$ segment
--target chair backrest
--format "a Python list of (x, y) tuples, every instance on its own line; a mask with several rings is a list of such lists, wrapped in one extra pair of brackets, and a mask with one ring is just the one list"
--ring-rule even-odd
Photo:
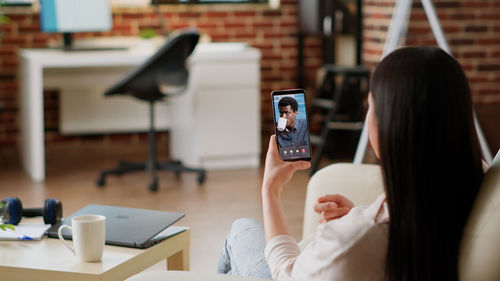
[[(460, 252), (459, 267), (460, 281), (473, 281), (500, 280), (500, 150), (487, 171), (479, 193), (465, 229)], [(383, 190), (382, 179), (379, 167), (375, 165), (333, 164), (322, 169), (313, 175), (308, 185), (304, 214), (303, 237), (306, 241), (301, 242), (301, 247), (305, 246), (318, 225), (318, 216), (313, 210), (313, 206), (317, 198), (325, 194), (341, 194), (352, 200), (357, 205), (363, 205), (370, 204)]]
[(360, 165), (348, 163), (338, 163), (323, 168), (317, 171), (311, 178), (308, 184), (306, 198), (304, 213), (303, 234), (303, 238), (307, 237), (311, 234), (315, 232), (319, 224), (318, 215), (314, 212), (313, 207), (316, 202), (317, 198), (326, 194), (340, 194), (347, 197), (357, 205), (367, 205), (373, 202), (383, 191), (382, 179), (379, 166), (366, 164)]
[(175, 85), (178, 88), (184, 88), (187, 84), (188, 73), (186, 67), (186, 60), (192, 52), (197, 44), (200, 36), (196, 30), (190, 29), (177, 31), (168, 36), (165, 44), (153, 55), (141, 65), (133, 70), (121, 80), (105, 92), (106, 96), (119, 94), (124, 95), (131, 95), (139, 99), (150, 101), (162, 99), (165, 95), (177, 93), (166, 93), (160, 89), (163, 84)]
[(500, 150), (487, 171), (477, 198), (467, 224), (462, 241), (459, 267), (460, 273), (460, 280), (464, 281), (469, 280), (479, 281), (494, 280), (500, 280)]

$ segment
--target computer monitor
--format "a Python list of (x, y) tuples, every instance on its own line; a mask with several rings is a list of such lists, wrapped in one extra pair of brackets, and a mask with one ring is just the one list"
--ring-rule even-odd
[(40, 0), (40, 16), (41, 30), (44, 32), (53, 32), (62, 33), (64, 38), (63, 49), (68, 50), (73, 49), (72, 40), (72, 33), (83, 32), (108, 31), (112, 29), (112, 14), (109, 0)]

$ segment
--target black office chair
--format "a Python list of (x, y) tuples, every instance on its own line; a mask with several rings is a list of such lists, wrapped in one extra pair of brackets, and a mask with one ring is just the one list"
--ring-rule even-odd
[(149, 145), (149, 155), (146, 163), (142, 163), (120, 162), (118, 167), (113, 169), (102, 171), (96, 182), (97, 186), (104, 186), (106, 176), (111, 175), (119, 175), (131, 172), (145, 170), (151, 172), (152, 176), (152, 181), (149, 185), (150, 191), (156, 191), (158, 188), (158, 182), (156, 170), (169, 170), (174, 172), (178, 176), (182, 172), (191, 172), (198, 173), (198, 183), (201, 184), (205, 181), (206, 170), (202, 169), (198, 169), (185, 167), (180, 161), (173, 161), (166, 163), (159, 163), (156, 158), (156, 147), (154, 123), (154, 103), (166, 97), (178, 95), (182, 94), (187, 85), (188, 77), (188, 72), (185, 65), (187, 59), (195, 47), (199, 39), (199, 34), (194, 30), (183, 30), (169, 36), (166, 43), (151, 57), (147, 61), (127, 75), (126, 77), (117, 83), (105, 92), (105, 96), (119, 95), (131, 95), (141, 100), (149, 102), (150, 108), (150, 123), (148, 139)]

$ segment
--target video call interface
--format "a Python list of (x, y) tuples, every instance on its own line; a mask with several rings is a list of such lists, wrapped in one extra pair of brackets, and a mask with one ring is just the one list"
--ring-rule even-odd
[(276, 95), (273, 98), (275, 119), (276, 137), (278, 144), (279, 152), (282, 159), (290, 160), (291, 159), (310, 158), (309, 131), (306, 116), (305, 96), (302, 92), (298, 94)]

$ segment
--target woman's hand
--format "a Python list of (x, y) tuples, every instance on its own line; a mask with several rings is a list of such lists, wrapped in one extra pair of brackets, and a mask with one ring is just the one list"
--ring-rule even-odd
[(342, 217), (348, 213), (354, 206), (353, 202), (341, 195), (337, 194), (331, 195), (325, 195), (318, 198), (314, 206), (314, 211), (320, 215), (320, 223), (327, 222)]
[(276, 138), (273, 134), (270, 139), (269, 145), (266, 157), (262, 191), (270, 191), (279, 193), (282, 189), (285, 184), (291, 179), (295, 171), (300, 170), (308, 169), (310, 166), (310, 162), (304, 161), (293, 161), (295, 162), (287, 161), (283, 161), (280, 156), (277, 147)]
[(264, 225), (266, 240), (268, 242), (274, 237), (280, 235), (290, 235), (286, 221), (280, 197), (280, 195), (284, 185), (290, 180), (296, 170), (302, 170), (310, 167), (310, 163), (306, 161), (286, 162), (281, 159), (277, 147), (275, 135), (271, 136), (267, 153), (263, 180), (262, 193), (262, 198)]

